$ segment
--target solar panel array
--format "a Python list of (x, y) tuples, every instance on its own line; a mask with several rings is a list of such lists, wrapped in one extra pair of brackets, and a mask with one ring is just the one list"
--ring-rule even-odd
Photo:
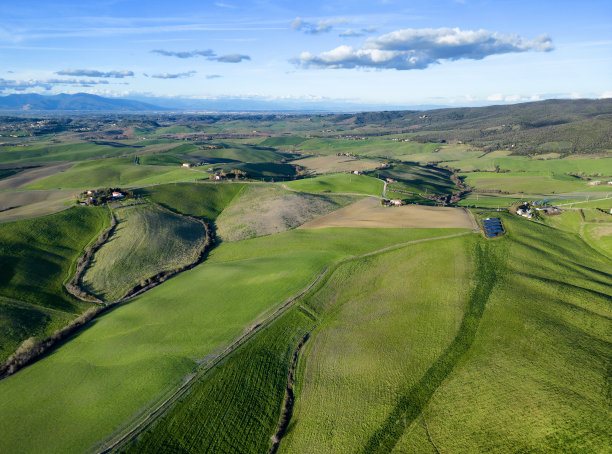
[(490, 238), (504, 234), (504, 230), (500, 218), (488, 218), (483, 221), (484, 229), (486, 237)]

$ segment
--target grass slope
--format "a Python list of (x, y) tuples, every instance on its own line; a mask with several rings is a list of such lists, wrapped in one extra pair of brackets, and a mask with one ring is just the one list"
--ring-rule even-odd
[(440, 235), (445, 229), (384, 230), (370, 229), (323, 229), (315, 231), (298, 230), (241, 242), (223, 244), (213, 250), (206, 263), (179, 275), (130, 302), (100, 317), (95, 323), (46, 357), (0, 383), (0, 452), (26, 451), (82, 452), (135, 416), (181, 383), (183, 377), (195, 369), (198, 361), (230, 343), (259, 317), (302, 289), (328, 264), (347, 255), (359, 254), (403, 241)]
[(91, 241), (109, 224), (109, 213), (103, 208), (92, 208), (74, 207), (64, 212), (39, 218), (0, 224), (0, 304), (0, 360), (6, 359), (23, 340), (32, 336), (44, 337), (62, 326), (88, 307), (88, 304), (77, 302), (66, 293), (62, 284), (69, 276), (72, 265), (87, 244)]
[(295, 228), (316, 217), (337, 210), (355, 200), (349, 196), (334, 196), (314, 194), (298, 193), (286, 190), (276, 185), (258, 184), (256, 185), (247, 185), (244, 189), (218, 218), (216, 222), (218, 236), (225, 241), (236, 241), (276, 233)]
[(206, 239), (206, 233), (201, 223), (170, 212), (149, 203), (119, 208), (114, 211), (118, 223), (112, 236), (95, 254), (82, 279), (84, 288), (90, 293), (105, 301), (114, 301), (141, 282), (161, 272), (179, 268), (195, 261)]
[(295, 346), (314, 324), (314, 320), (298, 308), (293, 308), (277, 321), (257, 335), (255, 339), (242, 347), (226, 361), (213, 369), (205, 380), (199, 381), (192, 391), (135, 444), (125, 451), (129, 453), (145, 453), (162, 450), (166, 452), (185, 452), (245, 453), (266, 452), (270, 444), (270, 436), (276, 429), (287, 382), (291, 358)]
[(242, 191), (245, 185), (241, 183), (225, 184), (208, 184), (176, 183), (149, 187), (138, 191), (152, 201), (174, 211), (191, 216), (197, 217), (209, 221), (214, 221), (231, 201)]
[(27, 189), (93, 188), (115, 186), (132, 186), (171, 182), (176, 181), (189, 181), (206, 178), (207, 174), (197, 170), (177, 167), (136, 165), (133, 158), (114, 158), (109, 159), (84, 162), (78, 164), (61, 174), (55, 175), (30, 185)]
[(470, 255), (475, 237), (464, 237), (416, 245), (347, 263), (339, 267), (320, 290), (306, 300), (307, 307), (323, 319), (305, 347), (297, 378), (298, 387), (292, 426), (281, 446), (282, 452), (355, 452), (365, 446), (376, 431), (387, 420), (410, 389), (419, 386), (419, 381), (456, 336), (464, 317), (465, 303), (470, 289), (473, 264)]
[(504, 239), (491, 242), (490, 248), (507, 257), (505, 266), (492, 291), (471, 348), (433, 395), (422, 413), (428, 429), (426, 433), (408, 427), (395, 446), (397, 452), (410, 451), (412, 446), (422, 444), (426, 436), (442, 452), (604, 452), (610, 444), (609, 419), (609, 386), (610, 320), (612, 313), (609, 302), (612, 277), (609, 272), (611, 262), (586, 246), (577, 235), (569, 234), (505, 214), (503, 220), (507, 233)]
[(382, 196), (383, 182), (375, 178), (363, 175), (359, 175), (341, 173), (337, 174), (327, 175), (288, 182), (285, 184), (293, 190), (308, 192), (356, 193), (379, 196)]

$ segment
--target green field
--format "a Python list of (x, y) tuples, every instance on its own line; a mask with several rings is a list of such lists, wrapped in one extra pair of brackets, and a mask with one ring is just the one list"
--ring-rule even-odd
[[(304, 301), (305, 314), (318, 317), (318, 325), (303, 349), (298, 366), (296, 402), (288, 433), (280, 445), (281, 452), (524, 452), (602, 452), (608, 445), (606, 390), (606, 359), (610, 349), (608, 292), (612, 281), (608, 260), (589, 248), (578, 237), (510, 215), (501, 215), (508, 234), (497, 241), (466, 237), (415, 245), (343, 264)], [(293, 349), (307, 319), (301, 316), (292, 332), (280, 320), (237, 351), (202, 381), (131, 449), (144, 453), (153, 446), (167, 446), (169, 450), (187, 449), (241, 452), (265, 451), (269, 441), (261, 432), (273, 433), (275, 426), (270, 412), (282, 404), (280, 371), (287, 372), (287, 356)], [(232, 256), (234, 260), (249, 254), (234, 243)]]
[(182, 400), (149, 432), (126, 452), (148, 453), (159, 450), (162, 445), (165, 452), (173, 452), (187, 450), (191, 452), (245, 453), (266, 452), (270, 444), (270, 436), (276, 429), (286, 386), (291, 357), (295, 347), (300, 340), (313, 326), (314, 320), (298, 308), (293, 308), (277, 321), (257, 335), (255, 339), (236, 351), (229, 359), (213, 369), (204, 380), (199, 381), (186, 398)]
[(61, 213), (38, 218), (0, 224), (0, 267), (3, 271), (0, 280), (0, 359), (5, 360), (21, 342), (32, 336), (44, 337), (63, 326), (92, 305), (80, 302), (69, 296), (63, 287), (63, 283), (69, 278), (75, 261), (82, 253), (84, 248), (109, 224), (108, 211), (104, 208), (90, 208), (74, 207)]
[(453, 192), (456, 188), (455, 184), (450, 180), (451, 172), (443, 169), (427, 166), (394, 163), (387, 168), (367, 172), (368, 175), (382, 179), (389, 178), (396, 181), (387, 185), (387, 190), (393, 192), (396, 190), (411, 192), (418, 194), (424, 193), (443, 194), (448, 194)]
[(342, 265), (319, 291), (306, 301), (307, 307), (321, 316), (322, 321), (305, 347), (297, 378), (298, 386), (293, 428), (281, 445), (282, 452), (354, 452), (362, 450), (378, 427), (382, 425), (407, 390), (414, 386), (454, 339), (462, 319), (473, 273), (472, 257), (473, 237), (459, 238), (415, 245)]
[(403, 241), (441, 235), (446, 229), (384, 229), (384, 235), (378, 229), (323, 229), (315, 231), (298, 230), (241, 242), (223, 244), (212, 251), (206, 263), (183, 273), (105, 315), (53, 353), (15, 375), (0, 382), (0, 414), (12, 416), (0, 419), (0, 451), (30, 451), (81, 452), (115, 430), (179, 384), (182, 378), (197, 367), (196, 363), (230, 342), (265, 313), (302, 289), (328, 264), (345, 256), (359, 254)]
[(341, 173), (337, 174), (327, 175), (288, 182), (286, 184), (289, 188), (300, 191), (318, 193), (322, 192), (341, 193), (353, 193), (380, 196), (382, 196), (383, 182), (375, 178), (364, 175), (359, 175)]
[(52, 176), (31, 185), (26, 189), (96, 188), (114, 186), (135, 186), (180, 181), (190, 181), (208, 178), (208, 174), (198, 170), (176, 167), (136, 165), (133, 158), (111, 158), (113, 159), (97, 160), (80, 163), (60, 174)]
[(89, 293), (105, 301), (114, 301), (123, 296), (126, 292), (145, 280), (161, 272), (176, 269), (196, 261), (206, 239), (206, 233), (201, 223), (178, 215), (151, 204), (141, 204), (114, 209), (114, 213), (117, 220), (117, 225), (114, 232), (107, 242), (94, 254), (93, 259), (82, 278), (83, 288)]
[(583, 191), (603, 191), (612, 190), (607, 185), (593, 186), (588, 186), (587, 182), (566, 174), (559, 174), (543, 172), (512, 172), (504, 173), (482, 172), (465, 173), (465, 181), (468, 186), (488, 190), (498, 190), (514, 194), (518, 193), (535, 194), (554, 194)]
[(240, 183), (234, 183), (230, 184), (226, 183), (221, 184), (207, 183), (198, 184), (190, 183), (176, 183), (174, 184), (158, 185), (142, 189), (137, 192), (143, 196), (169, 209), (183, 214), (200, 218), (209, 221), (214, 221), (226, 207), (244, 188), (244, 184)]
[[(214, 162), (237, 162), (254, 163), (279, 162), (286, 156), (272, 148), (235, 142), (227, 143), (214, 143), (218, 148), (211, 149), (204, 147), (187, 152), (189, 157), (197, 158)], [(177, 152), (178, 148), (172, 151)]]
[(121, 147), (115, 147), (86, 142), (80, 143), (81, 142), (55, 145), (34, 145), (27, 147), (9, 147), (0, 152), (0, 162), (39, 162), (62, 161), (79, 161), (97, 158), (106, 158), (127, 155), (135, 153), (138, 149), (129, 146)]

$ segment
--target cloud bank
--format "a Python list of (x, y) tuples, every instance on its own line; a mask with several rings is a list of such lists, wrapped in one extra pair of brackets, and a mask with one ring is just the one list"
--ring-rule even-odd
[(304, 52), (292, 62), (303, 68), (325, 68), (336, 69), (367, 68), (403, 70), (422, 69), (445, 60), (471, 59), (479, 60), (491, 55), (531, 51), (551, 51), (553, 47), (551, 38), (545, 34), (529, 40), (515, 34), (506, 35), (484, 30), (473, 31), (456, 28), (441, 28), (439, 29), (408, 29), (395, 31), (376, 38), (369, 38), (361, 49), (344, 45), (318, 55)]
[(94, 80), (72, 79), (57, 79), (35, 80), (9, 80), (0, 78), (0, 92), (3, 92), (7, 90), (22, 91), (34, 88), (42, 88), (46, 90), (50, 90), (57, 85), (68, 85), (82, 87), (89, 87), (102, 84), (106, 85), (110, 83), (105, 80)]
[(193, 76), (193, 74), (197, 73), (197, 71), (191, 70), (191, 71), (180, 73), (176, 73), (172, 74), (167, 72), (154, 74), (149, 77), (160, 79), (168, 79), (187, 78)]
[(212, 57), (216, 55), (212, 49), (203, 50), (185, 51), (169, 51), (161, 49), (155, 49), (150, 52), (155, 53), (164, 56), (170, 56), (180, 58), (182, 59), (198, 57), (199, 56), (208, 57)]
[(129, 71), (113, 71), (105, 72), (94, 70), (78, 69), (74, 70), (68, 69), (66, 70), (57, 71), (55, 74), (59, 75), (72, 76), (94, 77), (105, 78), (118, 78), (133, 77), (135, 72)]
[(152, 53), (156, 53), (160, 55), (180, 58), (184, 59), (188, 58), (192, 58), (200, 56), (206, 57), (209, 61), (216, 61), (226, 63), (238, 63), (247, 60), (251, 60), (250, 56), (241, 54), (230, 54), (219, 56), (211, 49), (204, 50), (184, 51), (169, 51), (161, 49), (156, 49), (151, 51)]
[(320, 21), (315, 23), (306, 21), (299, 17), (296, 17), (290, 24), (290, 29), (297, 31), (302, 31), (308, 34), (316, 34), (325, 33), (331, 31), (334, 25), (346, 23), (348, 21), (345, 19), (335, 19)]
[(360, 37), (370, 33), (372, 33), (376, 31), (376, 27), (370, 26), (372, 27), (363, 28), (359, 30), (352, 29), (348, 29), (338, 35), (341, 37)]

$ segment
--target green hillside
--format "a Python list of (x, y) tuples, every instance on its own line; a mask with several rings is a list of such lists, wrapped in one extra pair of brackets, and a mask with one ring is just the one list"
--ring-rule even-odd
[(240, 183), (225, 184), (219, 184), (205, 183), (201, 184), (183, 183), (177, 183), (175, 184), (158, 185), (139, 190), (139, 193), (153, 201), (169, 209), (183, 214), (200, 218), (209, 221), (214, 221), (226, 207), (244, 188), (244, 184)]
[(192, 263), (197, 259), (206, 239), (205, 227), (200, 223), (149, 204), (142, 204), (115, 209), (114, 213), (117, 220), (117, 225), (113, 234), (105, 244), (95, 253), (89, 266), (82, 279), (84, 289), (89, 293), (105, 301), (113, 301), (123, 296), (126, 292), (145, 280), (163, 271), (170, 271)]
[(212, 250), (206, 263), (178, 275), (159, 286), (100, 317), (88, 328), (53, 352), (15, 375), (0, 381), (0, 414), (12, 416), (0, 419), (0, 452), (27, 451), (82, 452), (112, 433), (177, 387), (186, 376), (198, 368), (198, 362), (217, 353), (273, 309), (302, 290), (330, 263), (348, 255), (360, 254), (404, 241), (442, 235), (445, 229), (322, 229), (315, 231), (292, 231), (241, 242), (223, 244)]
[(0, 224), (0, 267), (2, 274), (0, 281), (0, 360), (5, 360), (22, 341), (32, 336), (43, 337), (60, 328), (88, 308), (90, 304), (78, 302), (67, 294), (62, 285), (68, 279), (74, 262), (82, 253), (84, 248), (91, 242), (109, 225), (109, 214), (105, 208), (91, 208), (75, 207), (60, 213), (38, 218)]
[(155, 184), (177, 181), (190, 181), (209, 178), (207, 173), (196, 170), (177, 167), (136, 165), (133, 158), (114, 158), (112, 159), (98, 160), (79, 163), (63, 173), (55, 175), (30, 185), (27, 189), (97, 188), (115, 186), (131, 186)]
[(370, 195), (381, 196), (384, 183), (375, 178), (364, 175), (359, 175), (341, 173), (337, 174), (327, 175), (288, 182), (286, 184), (289, 188), (300, 191), (309, 192), (354, 193)]

